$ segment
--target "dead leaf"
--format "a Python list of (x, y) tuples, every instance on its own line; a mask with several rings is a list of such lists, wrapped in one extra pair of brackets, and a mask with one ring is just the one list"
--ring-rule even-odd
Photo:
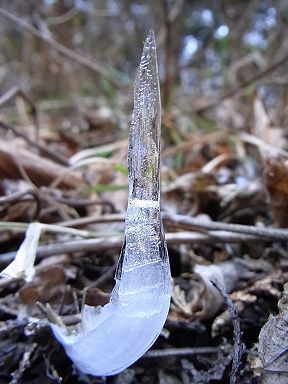
[(197, 273), (193, 274), (184, 274), (180, 277), (175, 279), (175, 284), (172, 291), (172, 309), (186, 318), (193, 319), (200, 319), (202, 320), (211, 318), (216, 315), (223, 303), (222, 297), (218, 290), (214, 287), (212, 283), (203, 278), (200, 274)]
[(269, 201), (273, 216), (276, 223), (278, 227), (283, 228), (288, 227), (288, 217), (287, 213), (288, 207), (288, 158), (280, 154), (273, 156), (266, 152), (266, 154), (262, 155), (263, 161), (263, 174), (264, 180), (269, 196)]
[(259, 356), (263, 366), (263, 371), (260, 383), (264, 384), (287, 384), (288, 380), (288, 301), (288, 282), (284, 286), (284, 290), (281, 298), (278, 304), (279, 314), (275, 316), (271, 316), (265, 325), (263, 326), (259, 335), (259, 344), (258, 348)]
[[(280, 271), (273, 271), (265, 277), (260, 276), (269, 271), (271, 268), (268, 263), (262, 262), (252, 260), (249, 262), (250, 266), (250, 280), (254, 280), (255, 282), (240, 290), (234, 290), (231, 294), (231, 299), (232, 299), (240, 317), (244, 315), (245, 318), (245, 312), (249, 307), (254, 309), (255, 316), (259, 322), (257, 311), (255, 314), (257, 306), (256, 304), (259, 298), (265, 296), (269, 296), (279, 300), (281, 293), (276, 287), (279, 286), (285, 281), (287, 274), (283, 273)], [(230, 312), (226, 310), (214, 319), (212, 326), (212, 335), (215, 336), (223, 335), (228, 330), (232, 328)], [(250, 317), (253, 318), (250, 310)], [(254, 264), (254, 273), (253, 270), (253, 262)], [(269, 310), (269, 306), (266, 310)]]
[(43, 303), (50, 302), (61, 299), (64, 293), (65, 287), (65, 283), (66, 279), (65, 272), (63, 266), (57, 265), (51, 265), (43, 268), (38, 272), (36, 274), (31, 282), (25, 284), (18, 292), (20, 301), (24, 304), (28, 306), (34, 305), (38, 301)]

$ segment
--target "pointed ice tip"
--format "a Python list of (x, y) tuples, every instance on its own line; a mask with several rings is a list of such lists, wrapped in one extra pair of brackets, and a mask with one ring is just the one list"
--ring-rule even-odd
[(144, 43), (144, 45), (141, 58), (140, 67), (140, 68), (149, 64), (147, 63), (151, 63), (151, 60), (154, 61), (156, 60), (156, 45), (154, 31), (152, 30), (150, 30)]
[(151, 29), (148, 34), (147, 37), (147, 39), (150, 39), (155, 40), (155, 37), (154, 30)]
[(144, 48), (145, 48), (149, 47), (154, 46), (156, 45), (155, 40), (155, 35), (153, 30), (151, 29), (148, 34), (146, 39), (144, 43)]

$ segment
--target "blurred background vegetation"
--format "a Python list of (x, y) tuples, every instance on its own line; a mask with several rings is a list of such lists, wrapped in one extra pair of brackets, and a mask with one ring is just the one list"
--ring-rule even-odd
[[(1, 7), (29, 24), (45, 38), (53, 40), (52, 44), (43, 41), (1, 13), (0, 34), (0, 95), (14, 86), (18, 86), (35, 101), (40, 111), (48, 113), (50, 121), (59, 111), (67, 117), (60, 124), (63, 129), (85, 130), (89, 124), (89, 113), (83, 120), (83, 110), (101, 107), (101, 118), (111, 114), (118, 128), (126, 133), (132, 106), (132, 85), (145, 37), (150, 29), (154, 29), (157, 37), (159, 64), (164, 112), (176, 119), (179, 131), (212, 130), (220, 126), (234, 130), (249, 129), (252, 98), (256, 89), (278, 124), (283, 125), (287, 119), (287, 59), (287, 37), (288, 3), (284, 0), (241, 1), (225, 0), (219, 1), (207, 0), (195, 1), (179, 0), (175, 1), (85, 0), (14, 0), (0, 0)], [(99, 66), (99, 72), (88, 69), (78, 62), (78, 57), (72, 58), (61, 54), (54, 45), (55, 41)], [(1, 111), (14, 113), (15, 109), (10, 105)], [(219, 107), (211, 113), (211, 107), (216, 103)], [(229, 93), (240, 101), (237, 106)]]
[[(109, 379), (108, 383), (228, 383), (233, 345), (230, 317), (215, 304), (223, 302), (206, 293), (205, 278), (194, 276), (194, 265), (221, 265), (226, 272), (226, 261), (231, 261), (228, 284), (240, 316), (246, 355), (243, 359), (242, 384), (258, 383), (260, 360), (254, 358), (260, 330), (270, 314), (278, 314), (277, 303), (281, 296), (283, 283), (287, 281), (287, 242), (271, 235), (274, 226), (287, 229), (288, 191), (287, 129), (288, 119), (288, 0), (173, 0), (131, 1), (127, 0), (0, 0), (0, 215), (2, 220), (0, 269), (4, 269), (13, 258), (23, 239), (23, 226), (11, 232), (17, 222), (27, 225), (32, 221), (93, 230), (93, 236), (105, 236), (102, 245), (96, 239), (92, 248), (83, 241), (73, 250), (64, 248), (72, 242), (60, 234), (44, 235), (42, 244), (49, 246), (51, 259), (46, 257), (44, 246), (34, 282), (0, 280), (0, 322), (7, 322), (0, 330), (6, 334), (6, 348), (0, 348), (0, 382), (14, 384), (27, 374), (27, 383), (52, 383), (97, 383), (77, 375), (46, 330), (41, 341), (36, 330), (31, 338), (18, 318), (32, 316), (43, 319), (43, 314), (34, 302), (49, 303), (66, 317), (74, 314), (78, 294), (78, 305), (87, 296), (87, 302), (96, 305), (94, 288), (111, 291), (121, 241), (116, 236), (123, 234), (123, 224), (127, 203), (127, 136), (133, 110), (133, 85), (144, 41), (150, 29), (154, 29), (157, 44), (162, 103), (162, 211), (176, 216), (165, 224), (175, 288), (168, 324), (169, 336), (159, 339), (157, 346), (173, 348), (171, 356), (177, 354), (174, 348), (222, 345), (218, 352), (210, 358), (198, 356), (175, 360), (160, 360), (155, 364), (145, 365), (145, 358), (121, 376)], [(178, 214), (226, 223), (228, 232), (217, 234), (177, 222)], [(247, 231), (232, 233), (229, 223), (253, 226), (253, 238)], [(282, 383), (287, 383), (287, 365), (281, 344), (274, 343), (281, 351), (286, 372)], [(70, 286), (78, 289), (76, 297)], [(60, 277), (56, 283), (50, 276)], [(267, 226), (268, 236), (263, 235)]]

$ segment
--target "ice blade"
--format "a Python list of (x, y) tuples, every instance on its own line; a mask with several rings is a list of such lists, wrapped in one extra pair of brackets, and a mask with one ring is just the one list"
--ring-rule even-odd
[(156, 49), (154, 34), (151, 30), (145, 42), (139, 69), (136, 77), (134, 97), (134, 109), (129, 138), (128, 159), (129, 181), (129, 197), (125, 225), (125, 239), (120, 256), (115, 277), (116, 283), (112, 293), (110, 302), (101, 308), (84, 307), (81, 324), (69, 334), (55, 324), (51, 326), (55, 335), (77, 367), (87, 373), (100, 376), (109, 376), (120, 372), (138, 360), (150, 347), (161, 332), (169, 310), (171, 291), (171, 275), (160, 210), (160, 177), (159, 172), (161, 111)]
[(134, 89), (134, 108), (129, 137), (128, 162), (129, 176), (129, 197), (134, 199), (158, 201), (160, 197), (159, 170), (159, 160), (160, 142), (161, 108), (160, 93), (156, 52), (156, 48), (154, 32), (151, 30), (145, 42), (139, 68), (136, 77)]

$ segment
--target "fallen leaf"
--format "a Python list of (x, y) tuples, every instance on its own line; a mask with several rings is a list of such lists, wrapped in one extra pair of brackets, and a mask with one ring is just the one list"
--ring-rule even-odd
[(263, 326), (259, 335), (259, 344), (258, 348), (259, 356), (263, 366), (263, 374), (262, 372), (260, 383), (263, 384), (287, 384), (288, 380), (288, 301), (288, 282), (284, 286), (284, 290), (281, 298), (278, 304), (279, 314), (275, 316), (271, 316), (264, 326)]
[(63, 266), (59, 265), (51, 265), (43, 268), (34, 276), (33, 280), (25, 284), (18, 292), (20, 301), (24, 304), (30, 306), (34, 304), (38, 301), (45, 303), (54, 301), (58, 299), (62, 299), (65, 289), (65, 283), (66, 279), (65, 272)]

